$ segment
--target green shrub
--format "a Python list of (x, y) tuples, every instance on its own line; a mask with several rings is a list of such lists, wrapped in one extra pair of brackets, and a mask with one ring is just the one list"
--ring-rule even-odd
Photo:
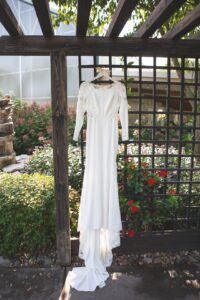
[[(31, 254), (47, 253), (53, 247), (54, 249), (56, 242), (56, 230), (54, 186), (54, 180), (53, 176), (50, 176), (38, 174), (12, 174), (2, 173), (0, 177), (0, 254), (6, 257), (12, 257), (27, 253)], [(76, 229), (77, 225), (79, 202), (79, 194), (70, 188), (69, 191), (70, 213), (71, 235), (77, 235)]]
[(18, 155), (24, 153), (31, 154), (35, 146), (40, 146), (47, 142), (51, 143), (52, 137), (52, 126), (51, 117), (52, 113), (50, 104), (46, 104), (40, 105), (35, 102), (29, 105), (24, 101), (16, 99), (12, 99), (13, 107), (13, 115), (12, 115), (14, 126), (14, 149)]
[(53, 149), (51, 145), (49, 144), (47, 144), (42, 147), (38, 147), (36, 146), (31, 157), (26, 165), (25, 164), (24, 172), (31, 174), (37, 173), (49, 175), (54, 175), (53, 166)]
[[(52, 144), (52, 112), (51, 103), (43, 104), (39, 104), (34, 101), (32, 104), (28, 104), (28, 103), (22, 100), (12, 97), (13, 111), (12, 117), (14, 125), (14, 149), (17, 155), (26, 153), (31, 154), (36, 146), (42, 146), (48, 144)], [(72, 137), (74, 131), (75, 121), (75, 106), (69, 106), (68, 111), (68, 142), (74, 144)]]
[[(154, 194), (163, 194), (166, 188), (165, 183), (166, 179), (170, 180), (170, 172), (163, 168), (162, 170), (155, 170), (151, 171), (149, 164), (144, 161), (141, 162), (141, 168), (131, 160), (127, 158), (124, 167), (127, 173), (127, 181), (126, 194), (122, 194), (120, 198), (120, 204), (123, 220), (127, 222), (129, 229), (139, 232), (147, 229), (147, 227), (152, 226), (157, 230), (162, 229), (171, 216), (173, 219), (174, 214), (178, 211), (181, 205), (180, 197), (176, 193), (176, 189), (171, 188), (167, 189), (166, 197), (154, 197)], [(120, 192), (124, 190), (124, 185), (120, 184)]]
[[(25, 172), (26, 172), (30, 174), (37, 173), (50, 175), (54, 175), (53, 168), (53, 151), (52, 146), (47, 144), (48, 145), (44, 145), (44, 147), (40, 148), (36, 147), (33, 152), (33, 154), (31, 158), (25, 168)], [(69, 184), (71, 187), (79, 192), (81, 191), (82, 178), (81, 165), (81, 151), (80, 147), (72, 146), (74, 145), (69, 144), (68, 149), (68, 174)]]

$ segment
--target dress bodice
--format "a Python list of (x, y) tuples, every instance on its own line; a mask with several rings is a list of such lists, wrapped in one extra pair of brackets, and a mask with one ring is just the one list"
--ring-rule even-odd
[(94, 84), (88, 81), (84, 81), (86, 82), (81, 83), (78, 95), (77, 110), (77, 122), (74, 134), (74, 140), (78, 140), (78, 136), (83, 123), (83, 116), (86, 111), (88, 117), (98, 119), (102, 119), (116, 117), (119, 112), (119, 117), (121, 122), (122, 128), (122, 139), (127, 141), (128, 137), (128, 104), (126, 92), (126, 88), (124, 84), (120, 82), (115, 82), (105, 86)]

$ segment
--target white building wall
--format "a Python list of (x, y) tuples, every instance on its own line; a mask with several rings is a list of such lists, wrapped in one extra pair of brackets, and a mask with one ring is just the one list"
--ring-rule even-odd
[[(46, 102), (51, 100), (51, 86), (50, 82), (51, 78), (50, 69), (50, 57), (40, 56), (42, 57), (32, 56), (0, 56), (0, 90), (4, 93), (9, 93), (11, 90), (16, 96), (16, 97), (30, 102), (34, 101), (39, 102)], [(34, 10), (33, 6), (29, 4), (32, 1), (8, 0), (8, 2), (18, 21), (25, 35), (40, 35), (42, 34), (40, 26)], [(67, 77), (68, 99), (69, 103), (76, 102), (79, 85), (78, 76), (78, 57), (67, 57)], [(57, 35), (75, 35), (75, 24), (66, 25), (62, 23), (55, 33)], [(0, 36), (8, 34), (1, 23), (0, 25)]]

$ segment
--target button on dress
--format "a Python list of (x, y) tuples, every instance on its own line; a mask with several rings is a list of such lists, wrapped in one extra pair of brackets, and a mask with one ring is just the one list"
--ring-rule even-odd
[(85, 266), (81, 267), (74, 267), (72, 271), (69, 271), (66, 279), (71, 286), (80, 291), (94, 291), (97, 287), (101, 287), (105, 286), (105, 282), (109, 275), (105, 268), (112, 264), (113, 255), (111, 250), (120, 245), (120, 230), (122, 230), (122, 226), (119, 202), (117, 175), (117, 166), (116, 157), (118, 149), (118, 116), (120, 120), (122, 129), (122, 141), (128, 140), (129, 136), (128, 129), (128, 104), (125, 85), (121, 82), (115, 81), (111, 84), (102, 86), (86, 81), (80, 85), (76, 110), (76, 120), (73, 140), (78, 141), (80, 131), (83, 125), (85, 111), (87, 115), (86, 142), (86, 150), (85, 167), (82, 186), (80, 203), (77, 232), (80, 232), (79, 239), (79, 257), (84, 260)]

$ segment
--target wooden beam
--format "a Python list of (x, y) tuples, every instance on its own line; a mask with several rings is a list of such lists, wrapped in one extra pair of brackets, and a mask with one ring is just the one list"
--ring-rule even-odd
[(54, 186), (56, 205), (56, 236), (57, 244), (58, 260), (61, 265), (70, 265), (71, 261), (71, 252), (70, 231), (69, 208), (68, 183), (68, 161), (67, 157), (68, 153), (67, 149), (68, 147), (68, 141), (67, 114), (68, 110), (67, 106), (66, 73), (66, 57), (64, 52), (52, 52), (51, 57), (51, 70), (52, 108), (53, 145), (54, 176)]
[(124, 27), (126, 23), (130, 17), (134, 9), (138, 2), (138, 0), (119, 0), (117, 7), (114, 14), (111, 22), (105, 36), (110, 37), (115, 37), (119, 36), (120, 33)]
[(193, 29), (197, 26), (200, 25), (200, 4), (198, 4), (191, 12), (186, 15), (183, 19), (164, 35), (163, 36), (162, 38), (167, 39), (179, 39), (185, 35), (187, 33)]
[(49, 7), (49, 1), (47, 0), (39, 0), (41, 1), (36, 0), (32, 0), (36, 13), (38, 20), (40, 24), (41, 29), (45, 37), (52, 37), (54, 34), (51, 18)]
[(18, 22), (13, 13), (10, 7), (7, 3), (6, 0), (1, 0), (0, 3), (0, 21), (3, 25), (9, 34), (16, 37), (24, 35), (23, 34), (23, 32), (21, 28), (18, 23)]
[(161, 0), (154, 10), (150, 15), (148, 18), (141, 27), (137, 30), (133, 36), (136, 37), (143, 38), (147, 38), (151, 36), (158, 28), (162, 26), (166, 20), (170, 18), (177, 9), (182, 5), (183, 5), (186, 0), (178, 0), (180, 1), (174, 0)]
[(77, 18), (76, 27), (76, 35), (79, 36), (86, 36), (88, 25), (90, 14), (91, 7), (92, 3), (92, 0), (78, 0)]
[(128, 37), (106, 38), (108, 37), (79, 37), (71, 36), (65, 37), (59, 36), (55, 36), (49, 39), (39, 36), (25, 36), (18, 38), (16, 38), (5, 36), (0, 37), (0, 55), (49, 55), (53, 51), (64, 51), (66, 55), (70, 56), (81, 55), (113, 55), (120, 56), (127, 55), (132, 56), (136, 55), (151, 56), (157, 55), (158, 56), (166, 56), (179, 57), (183, 56), (188, 57), (200, 57), (200, 41), (187, 39), (178, 41), (174, 40), (151, 38), (146, 40), (138, 38)]

